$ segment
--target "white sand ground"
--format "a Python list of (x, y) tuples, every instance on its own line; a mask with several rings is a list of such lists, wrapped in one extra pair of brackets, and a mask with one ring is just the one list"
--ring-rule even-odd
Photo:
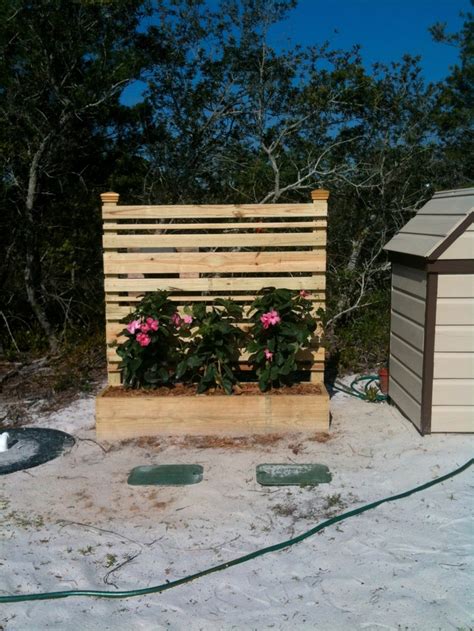
[[(288, 436), (269, 446), (206, 448), (170, 439), (160, 440), (160, 446), (116, 445), (107, 453), (91, 440), (79, 440), (71, 452), (42, 466), (0, 477), (0, 594), (87, 588), (124, 590), (145, 587), (171, 580), (302, 533), (325, 517), (413, 487), (456, 468), (472, 457), (474, 438), (466, 435), (435, 435), (422, 438), (396, 410), (386, 404), (369, 404), (338, 393), (332, 400), (333, 419), (329, 441), (322, 443), (300, 435)], [(210, 630), (315, 629), (324, 631), (351, 630), (465, 630), (472, 629), (472, 495), (474, 467), (458, 476), (410, 498), (388, 504), (336, 525), (297, 545), (157, 595), (118, 600), (75, 597), (62, 600), (0, 605), (0, 629), (11, 631), (52, 629), (71, 630)], [(333, 483), (313, 488), (262, 488), (255, 481), (255, 465), (266, 462), (317, 462), (327, 464), (333, 473)], [(132, 466), (150, 464), (197, 463), (204, 465), (204, 482), (188, 487), (130, 487), (125, 480)], [(49, 417), (37, 417), (35, 425), (68, 430), (81, 439), (94, 439), (94, 400), (88, 397)]]

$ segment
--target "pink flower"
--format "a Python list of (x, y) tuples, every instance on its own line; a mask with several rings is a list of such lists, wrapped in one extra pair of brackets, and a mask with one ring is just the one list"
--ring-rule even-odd
[(133, 334), (138, 330), (140, 329), (141, 321), (137, 319), (132, 321), (126, 327), (128, 331), (132, 334)]
[(300, 296), (304, 298), (306, 298), (311, 295), (310, 293), (305, 290), (301, 290), (299, 293)]
[(141, 324), (140, 329), (142, 333), (147, 333), (150, 329), (151, 328), (147, 322)]
[(262, 323), (264, 329), (268, 329), (271, 326), (278, 324), (281, 320), (280, 316), (276, 310), (272, 310), (266, 313), (265, 313), (259, 318)]
[(183, 318), (183, 322), (188, 325), (192, 324), (193, 320), (192, 316), (188, 315), (184, 315)]
[(281, 319), (277, 311), (273, 310), (269, 312), (269, 321), (271, 325), (275, 325), (279, 323), (281, 320)]
[(153, 331), (157, 331), (159, 327), (159, 323), (158, 320), (151, 318), (153, 317), (148, 317), (146, 320), (146, 322), (149, 327), (149, 329)]
[(173, 325), (177, 328), (178, 328), (181, 326), (182, 322), (180, 315), (176, 312), (171, 316), (171, 321)]
[(273, 356), (273, 352), (271, 352), (267, 347), (264, 351), (265, 358), (270, 361), (272, 361)]
[(136, 335), (136, 339), (140, 346), (145, 347), (149, 345), (151, 341), (150, 337), (144, 333), (139, 333)]

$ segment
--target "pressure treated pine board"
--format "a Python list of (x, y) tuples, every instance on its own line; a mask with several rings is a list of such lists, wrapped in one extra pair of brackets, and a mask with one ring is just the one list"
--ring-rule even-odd
[(325, 276), (286, 277), (264, 277), (206, 278), (193, 279), (171, 278), (151, 278), (127, 279), (108, 277), (104, 278), (104, 287), (106, 292), (134, 291), (139, 292), (154, 291), (158, 289), (178, 291), (199, 292), (221, 292), (251, 290), (257, 291), (264, 287), (287, 288), (297, 290), (311, 290), (325, 288)]
[(146, 273), (186, 273), (190, 272), (227, 274), (236, 273), (324, 272), (326, 267), (326, 257), (324, 253), (304, 252), (265, 252), (253, 252), (155, 253), (143, 253), (131, 252), (127, 253), (111, 252), (104, 252), (104, 273), (109, 275), (113, 274)]
[(318, 395), (273, 395), (269, 394), (217, 396), (208, 395), (178, 396), (104, 397), (103, 393), (96, 398), (96, 423), (97, 437), (104, 440), (119, 439), (150, 435), (196, 435), (211, 434), (239, 436), (260, 433), (297, 432), (327, 432), (329, 428), (329, 397), (326, 391)]
[(297, 246), (301, 247), (318, 246), (324, 247), (326, 243), (326, 230), (321, 230), (317, 232), (289, 233), (247, 233), (243, 234), (229, 233), (214, 234), (209, 233), (177, 235), (171, 234), (141, 234), (125, 235), (106, 232), (103, 236), (103, 247), (107, 249), (128, 248), (169, 248), (188, 247), (213, 248), (224, 248), (237, 247), (241, 248), (258, 247), (284, 247)]
[(219, 218), (278, 217), (327, 217), (326, 202), (314, 202), (307, 204), (261, 204), (239, 205), (190, 205), (176, 206), (172, 205), (152, 206), (114, 205), (104, 204), (102, 215), (103, 219), (163, 219), (167, 218), (176, 219), (183, 219), (196, 218), (200, 219)]
[(108, 221), (104, 221), (103, 228), (105, 232), (138, 231), (154, 231), (163, 232), (187, 230), (197, 232), (205, 230), (241, 230), (245, 229), (256, 230), (281, 229), (295, 228), (310, 229), (324, 227), (326, 226), (326, 219), (320, 219), (317, 221), (288, 221), (284, 220), (275, 222), (267, 221), (236, 222), (223, 219), (224, 220), (208, 223), (197, 220), (193, 223), (177, 223), (173, 221), (165, 223), (119, 223)]

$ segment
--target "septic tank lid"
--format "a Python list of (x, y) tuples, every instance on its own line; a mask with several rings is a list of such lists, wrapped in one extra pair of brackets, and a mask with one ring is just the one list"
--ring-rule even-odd
[(59, 456), (67, 449), (72, 447), (75, 443), (73, 436), (59, 430), (43, 428), (19, 428), (17, 429), (6, 429), (3, 431), (8, 432), (8, 450), (0, 453), (0, 475), (7, 474), (37, 466), (54, 459)]

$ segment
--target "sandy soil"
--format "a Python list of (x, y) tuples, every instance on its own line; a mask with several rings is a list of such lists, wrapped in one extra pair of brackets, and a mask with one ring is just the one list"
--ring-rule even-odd
[[(323, 436), (286, 435), (261, 440), (173, 439), (138, 440), (112, 444), (94, 442), (94, 398), (84, 398), (49, 416), (36, 415), (34, 425), (68, 430), (78, 438), (76, 446), (66, 455), (36, 468), (0, 477), (0, 594), (85, 588), (107, 590), (147, 587), (171, 580), (300, 534), (328, 516), (413, 487), (460, 466), (472, 456), (474, 437), (463, 435), (435, 435), (422, 438), (396, 410), (386, 404), (369, 404), (338, 393), (332, 400), (333, 420), (329, 439)], [(470, 525), (474, 468), (431, 489), (343, 522), (297, 545), (157, 595), (129, 599), (109, 600), (75, 597), (64, 600), (1, 605), (0, 628), (10, 631), (53, 629), (114, 631), (139, 629), (206, 630), (317, 629), (323, 631), (352, 630), (466, 630), (472, 628), (472, 564), (473, 540)], [(318, 487), (259, 487), (254, 478), (257, 463), (316, 462), (329, 465), (334, 481)], [(128, 487), (126, 479), (132, 466), (151, 464), (196, 463), (204, 466), (204, 482), (188, 487)]]

